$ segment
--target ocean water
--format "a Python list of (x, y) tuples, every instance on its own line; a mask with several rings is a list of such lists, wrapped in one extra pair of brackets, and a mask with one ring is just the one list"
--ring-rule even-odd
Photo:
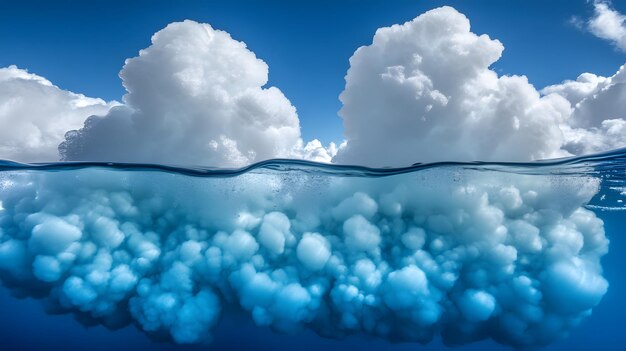
[(626, 338), (622, 330), (626, 304), (626, 282), (623, 276), (626, 214), (626, 151), (620, 151), (580, 158), (528, 163), (449, 163), (418, 165), (401, 169), (378, 169), (318, 164), (289, 160), (272, 160), (239, 170), (117, 164), (77, 163), (28, 165), (0, 162), (0, 350), (84, 349), (227, 350), (331, 350), (488, 349), (621, 350)]

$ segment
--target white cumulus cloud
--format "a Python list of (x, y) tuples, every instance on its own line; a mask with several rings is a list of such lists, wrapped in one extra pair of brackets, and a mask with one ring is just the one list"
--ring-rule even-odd
[(616, 48), (626, 52), (626, 16), (622, 14), (613, 8), (610, 0), (594, 0), (593, 4), (594, 8), (594, 16), (587, 21), (587, 29), (593, 34), (598, 37), (610, 41)]
[(336, 161), (381, 166), (402, 166), (416, 162), (451, 160), (498, 160), (521, 161), (567, 155), (560, 148), (563, 136), (559, 126), (570, 114), (569, 103), (559, 95), (541, 96), (524, 76), (499, 76), (489, 67), (501, 57), (504, 47), (499, 41), (471, 32), (469, 20), (451, 7), (442, 7), (425, 13), (404, 24), (378, 29), (371, 45), (359, 48), (351, 58), (345, 88), (340, 97), (343, 106), (339, 113), (344, 122), (347, 145), (336, 157)]
[(343, 105), (339, 113), (344, 121), (346, 144), (338, 150), (334, 162), (386, 166), (405, 166), (417, 162), (450, 161), (525, 161), (599, 152), (626, 146), (626, 132), (624, 120), (624, 68), (612, 77), (606, 78), (587, 73), (574, 82), (568, 81), (539, 91), (523, 76), (500, 76), (490, 68), (502, 55), (504, 47), (498, 40), (471, 32), (470, 21), (450, 6), (429, 11), (406, 23), (378, 29), (371, 45), (359, 48), (351, 58), (344, 91), (339, 95)]
[(170, 24), (152, 37), (152, 45), (140, 51), (139, 56), (127, 60), (120, 74), (128, 93), (124, 97), (124, 105), (113, 109), (108, 115), (90, 117), (81, 129), (69, 132), (60, 147), (63, 160), (82, 160), (162, 163), (230, 167), (240, 166), (266, 159), (281, 157), (310, 157), (319, 161), (329, 161), (331, 157), (318, 141), (305, 145), (300, 138), (299, 120), (295, 108), (277, 87), (265, 87), (268, 80), (268, 66), (241, 42), (235, 40), (226, 32), (214, 29), (210, 25), (189, 21)]
[(58, 160), (58, 145), (63, 139), (66, 131), (80, 127), (85, 119), (91, 115), (105, 115), (116, 103), (88, 97), (61, 89), (42, 77), (14, 66), (0, 68), (0, 159), (7, 159), (23, 162), (46, 162)]
[(582, 74), (574, 81), (566, 81), (560, 84), (550, 86), (543, 89), (542, 94), (558, 94), (566, 98), (573, 108), (572, 113), (567, 123), (561, 126), (565, 136), (563, 148), (569, 152), (577, 155), (594, 153), (619, 148), (626, 146), (626, 66), (622, 66), (612, 77), (604, 77), (589, 73)]
[(236, 167), (271, 158), (297, 158), (329, 163), (338, 149), (333, 142), (326, 147), (316, 140), (305, 143), (300, 137), (299, 120), (295, 109), (278, 88), (265, 86), (268, 79), (268, 67), (240, 42), (232, 39), (228, 33), (191, 21), (172, 24), (154, 35), (152, 45), (127, 61), (120, 75), (127, 90), (123, 104), (91, 98), (60, 89), (44, 78), (12, 66), (0, 69), (0, 122), (3, 127), (0, 131), (0, 158), (26, 162), (50, 162), (60, 160), (73, 160), (143, 162), (204, 165), (218, 167)]

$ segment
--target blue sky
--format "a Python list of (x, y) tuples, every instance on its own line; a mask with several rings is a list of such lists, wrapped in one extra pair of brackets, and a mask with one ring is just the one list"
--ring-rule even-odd
[[(378, 1), (369, 0), (317, 1), (194, 1), (37, 1), (0, 1), (0, 67), (13, 64), (45, 77), (61, 88), (95, 97), (119, 100), (124, 93), (118, 74), (126, 58), (136, 56), (139, 50), (149, 45), (151, 35), (171, 22), (186, 19), (209, 23), (216, 28), (226, 30), (236, 39), (246, 42), (249, 48), (268, 64), (270, 69), (270, 84), (279, 87), (298, 110), (303, 137), (307, 139), (318, 138), (325, 142), (342, 140), (342, 125), (337, 113), (341, 105), (337, 97), (344, 87), (349, 58), (357, 47), (369, 44), (377, 28), (407, 21), (425, 11), (445, 4), (451, 5), (469, 17), (473, 32), (500, 40), (506, 46), (503, 56), (494, 66), (499, 74), (524, 74), (538, 88), (575, 78), (584, 71), (610, 77), (623, 63), (625, 55), (613, 48), (610, 44), (576, 28), (570, 22), (571, 16), (590, 17), (593, 11), (592, 6), (584, 0), (532, 1), (418, 1), (402, 0)], [(626, 12), (626, 1), (613, 1), (613, 6), (620, 12)]]

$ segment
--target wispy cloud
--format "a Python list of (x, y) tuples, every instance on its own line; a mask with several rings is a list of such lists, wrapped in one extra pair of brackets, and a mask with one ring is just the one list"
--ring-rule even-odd
[(610, 41), (615, 47), (622, 51), (626, 52), (626, 16), (614, 9), (610, 1), (602, 0), (596, 0), (593, 2), (594, 10), (594, 15), (585, 23), (580, 23), (580, 25), (599, 38)]

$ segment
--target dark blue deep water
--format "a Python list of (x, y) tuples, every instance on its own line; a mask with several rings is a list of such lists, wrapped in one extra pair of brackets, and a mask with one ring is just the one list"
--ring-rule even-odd
[[(281, 210), (294, 222), (300, 205), (271, 205), (294, 187), (307, 188), (309, 202), (325, 204), (324, 197), (335, 197), (326, 179), (337, 179), (348, 184), (347, 195), (361, 190), (377, 200), (400, 184), (411, 181), (423, 181), (433, 187), (473, 183), (482, 178), (487, 179), (484, 186), (504, 187), (522, 182), (517, 176), (537, 182), (548, 182), (553, 188), (537, 187), (550, 194), (541, 201), (571, 202), (568, 192), (580, 186), (569, 184), (580, 179), (595, 181), (598, 187), (584, 203), (574, 205), (591, 211), (604, 222), (604, 233), (610, 242), (607, 254), (601, 257), (601, 274), (609, 284), (605, 294), (587, 317), (571, 329), (568, 338), (559, 338), (540, 348), (547, 350), (623, 350), (626, 343), (624, 324), (626, 313), (626, 235), (626, 150), (591, 157), (522, 164), (483, 163), (418, 165), (404, 169), (372, 169), (344, 166), (332, 166), (286, 160), (268, 161), (245, 169), (232, 171), (198, 168), (181, 168), (145, 165), (91, 164), (86, 163), (23, 165), (0, 161), (0, 227), (5, 234), (0, 236), (0, 243), (12, 240), (27, 242), (29, 233), (20, 211), (36, 213), (46, 211), (60, 217), (68, 213), (87, 218), (90, 212), (73, 205), (88, 193), (104, 189), (104, 199), (121, 189), (137, 202), (152, 196), (150, 192), (163, 192), (172, 206), (186, 212), (206, 209), (199, 204), (185, 205), (190, 198), (205, 196), (214, 203), (206, 208), (228, 211), (265, 185), (275, 178), (287, 184), (271, 189), (270, 202), (262, 205)], [(0, 248), (0, 273), (4, 268), (3, 282), (11, 288), (0, 287), (0, 350), (304, 350), (448, 350), (439, 336), (440, 327), (432, 327), (436, 330), (434, 339), (425, 345), (366, 332), (351, 332), (349, 336), (337, 340), (321, 337), (307, 327), (315, 317), (298, 321), (298, 327), (286, 333), (276, 333), (266, 326), (256, 326), (248, 312), (223, 307), (217, 325), (211, 328), (212, 342), (183, 345), (173, 342), (166, 326), (150, 337), (141, 331), (142, 322), (133, 317), (111, 329), (100, 326), (98, 318), (76, 317), (76, 312), (90, 308), (86, 304), (69, 307), (60, 302), (59, 291), (51, 288), (79, 268), (72, 266), (40, 285), (42, 274), (30, 272), (16, 280), (9, 276), (18, 270), (3, 263)], [(487, 340), (457, 343), (456, 348), (462, 350), (498, 350), (511, 348), (491, 340), (488, 335)], [(495, 324), (502, 323), (497, 306), (491, 315), (487, 333), (503, 335)], [(128, 310), (128, 300), (136, 288), (118, 299), (114, 308)], [(265, 263), (276, 270), (281, 264), (298, 266), (292, 257), (276, 263)], [(331, 232), (334, 224), (325, 224), (323, 219), (310, 227)], [(213, 224), (190, 215), (199, 227), (211, 228)], [(535, 204), (534, 212), (542, 213), (539, 208), (552, 208), (550, 204)], [(454, 325), (456, 317), (442, 318), (440, 323)], [(400, 244), (385, 240), (383, 231), (382, 246), (393, 247)], [(419, 197), (429, 193), (420, 186), (413, 190)], [(495, 288), (484, 288), (496, 297), (496, 305), (501, 304)], [(29, 253), (27, 269), (35, 266), (33, 253)], [(456, 307), (444, 308), (443, 315), (454, 315)], [(374, 214), (370, 222), (379, 223), (385, 215)], [(164, 273), (151, 271), (146, 277), (156, 279)], [(551, 310), (550, 302), (541, 302), (542, 309)], [(22, 198), (33, 198), (30, 204), (19, 204)], [(248, 187), (245, 182), (255, 182), (255, 187)], [(159, 212), (160, 217), (169, 220), (166, 214)], [(331, 322), (326, 322), (328, 328), (336, 328)], [(294, 225), (292, 232), (303, 231)], [(203, 193), (205, 188), (213, 189), (211, 193)], [(145, 228), (148, 222), (137, 220)], [(541, 274), (537, 272), (537, 280), (542, 282)], [(321, 300), (331, 300), (328, 293)], [(3, 219), (2, 212), (11, 213)], [(167, 251), (163, 243), (162, 255)], [(223, 187), (229, 191), (218, 192)], [(257, 229), (249, 229), (255, 235)], [(87, 240), (84, 233), (81, 242)]]

